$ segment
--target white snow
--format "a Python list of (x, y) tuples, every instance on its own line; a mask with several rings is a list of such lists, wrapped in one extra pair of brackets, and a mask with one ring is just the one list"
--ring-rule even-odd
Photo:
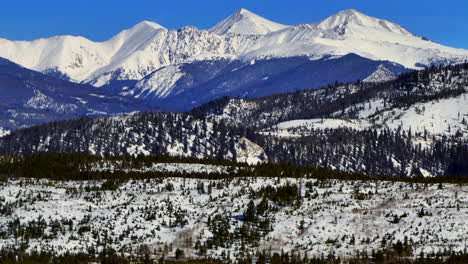
[(326, 118), (322, 119), (318, 118), (319, 119), (312, 119), (292, 120), (279, 123), (267, 130), (261, 131), (258, 133), (266, 135), (273, 135), (281, 137), (297, 137), (306, 136), (310, 134), (314, 130), (320, 130), (342, 128), (348, 128), (356, 130), (362, 130), (367, 128), (371, 126), (371, 124), (365, 120), (349, 119), (342, 119)]
[[(391, 111), (387, 111), (381, 114), (382, 119), (386, 120), (385, 125), (392, 129), (396, 129), (401, 126), (403, 129), (407, 130), (411, 129), (414, 133), (415, 131), (423, 133), (426, 131), (430, 134), (443, 135), (454, 135), (461, 132), (461, 136), (468, 137), (468, 94), (463, 94), (457, 97), (444, 99), (436, 101), (424, 103), (420, 103), (412, 106), (408, 109), (399, 109)], [(463, 119), (465, 120), (465, 124), (463, 124)]]
[(0, 127), (0, 138), (10, 134), (10, 131), (9, 130), (5, 130), (4, 128)]
[(364, 127), (368, 126), (367, 122), (363, 121), (350, 120), (338, 119), (310, 119), (306, 120), (295, 120), (283, 122), (278, 124), (277, 127), (279, 129), (288, 129), (295, 128), (303, 126), (303, 127), (318, 128), (318, 129), (333, 128), (346, 127), (358, 130), (362, 129)]
[(133, 91), (136, 98), (144, 98), (149, 95), (156, 98), (164, 98), (171, 94), (172, 89), (177, 81), (185, 75), (181, 70), (179, 66), (173, 65), (175, 66), (170, 66), (164, 67), (151, 74), (137, 83)]
[(251, 165), (255, 165), (257, 164), (266, 162), (268, 159), (266, 154), (263, 148), (251, 141), (246, 138), (242, 137), (236, 145), (235, 147), (236, 155), (236, 161), (242, 163), (246, 163)]

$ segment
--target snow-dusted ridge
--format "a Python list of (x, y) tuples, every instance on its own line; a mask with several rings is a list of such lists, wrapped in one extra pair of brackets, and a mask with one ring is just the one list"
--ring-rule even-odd
[(25, 67), (43, 72), (55, 72), (66, 75), (73, 81), (90, 83), (96, 86), (103, 86), (114, 80), (139, 80), (163, 67), (190, 61), (223, 58), (237, 58), (244, 59), (301, 56), (307, 56), (314, 60), (327, 56), (340, 56), (352, 53), (374, 60), (386, 60), (398, 63), (408, 68), (418, 68), (423, 65), (456, 63), (468, 60), (468, 51), (444, 46), (414, 35), (397, 24), (365, 15), (355, 10), (345, 10), (327, 18), (318, 23), (304, 25), (286, 26), (265, 19), (245, 9), (241, 9), (209, 30), (203, 30), (193, 27), (186, 27), (176, 30), (169, 30), (154, 22), (144, 21), (104, 42), (95, 42), (82, 37), (68, 36), (61, 36), (31, 41), (12, 41), (0, 38), (0, 56), (11, 60)]

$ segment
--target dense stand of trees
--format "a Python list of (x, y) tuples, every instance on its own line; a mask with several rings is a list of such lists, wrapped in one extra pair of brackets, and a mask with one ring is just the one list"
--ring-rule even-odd
[(448, 257), (435, 256), (433, 257), (420, 257), (413, 259), (399, 258), (394, 255), (384, 254), (390, 252), (382, 252), (380, 251), (371, 256), (364, 256), (344, 260), (333, 256), (326, 256), (329, 258), (300, 258), (284, 254), (280, 254), (276, 253), (270, 256), (259, 252), (256, 256), (248, 257), (234, 262), (208, 259), (173, 260), (163, 259), (155, 260), (143, 257), (124, 257), (113, 254), (114, 255), (101, 256), (73, 255), (57, 256), (44, 252), (39, 253), (35, 252), (28, 254), (21, 255), (10, 253), (0, 252), (0, 264), (87, 264), (91, 263), (110, 264), (205, 264), (225, 264), (229, 263), (248, 264), (264, 264), (268, 263), (275, 264), (339, 264), (343, 263), (356, 264), (443, 264), (463, 264), (468, 263), (468, 255), (452, 255)]
[[(32, 178), (39, 179), (43, 178), (55, 180), (113, 180), (117, 182), (133, 179), (164, 178), (171, 177), (187, 177), (205, 179), (230, 179), (244, 177), (313, 178), (324, 180), (328, 179), (373, 181), (378, 180), (411, 182), (418, 183), (466, 183), (468, 178), (463, 175), (454, 175), (443, 177), (435, 177), (425, 178), (420, 175), (413, 177), (390, 177), (383, 175), (368, 175), (360, 173), (349, 173), (322, 167), (301, 166), (285, 163), (272, 164), (268, 163), (253, 165), (248, 165), (227, 160), (184, 158), (158, 155), (154, 156), (114, 156), (104, 157), (82, 153), (37, 153), (27, 156), (20, 156), (0, 155), (0, 174), (2, 178), (15, 177)], [(150, 166), (155, 163), (194, 163), (224, 166), (229, 169), (225, 172), (196, 172), (188, 173), (184, 172), (150, 171), (141, 172), (139, 169)], [(94, 170), (105, 164), (113, 166), (115, 170)], [(110, 181), (108, 186), (114, 186)]]
[(91, 153), (100, 155), (153, 154), (169, 154), (188, 157), (198, 157), (236, 160), (234, 147), (238, 138), (221, 123), (213, 123), (203, 119), (198, 119), (186, 114), (170, 113), (149, 113), (138, 115), (116, 117), (62, 121), (19, 130), (0, 139), (0, 153), (23, 155), (39, 152), (64, 152)]
[(252, 140), (263, 147), (272, 162), (281, 163), (290, 163), (305, 166), (335, 168), (339, 170), (363, 173), (368, 175), (407, 176), (422, 176), (421, 169), (427, 170), (433, 175), (458, 176), (468, 176), (468, 144), (465, 138), (454, 139), (426, 136), (430, 143), (430, 147), (423, 147), (419, 144), (414, 144), (412, 139), (426, 137), (418, 133), (414, 133), (410, 131), (372, 130), (357, 131), (344, 128), (339, 129), (319, 130), (308, 131), (308, 136), (294, 138), (282, 138), (265, 135), (256, 135)]

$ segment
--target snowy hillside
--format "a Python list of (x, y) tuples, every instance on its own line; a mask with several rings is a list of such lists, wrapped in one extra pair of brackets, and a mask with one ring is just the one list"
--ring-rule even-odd
[[(218, 121), (222, 120), (233, 125), (247, 124), (247, 126), (261, 130), (266, 128), (274, 130), (295, 130), (320, 129), (344, 127), (360, 130), (370, 128), (398, 130), (400, 127), (404, 130), (435, 135), (464, 135), (468, 133), (467, 127), (468, 121), (467, 95), (468, 89), (468, 63), (454, 66), (435, 68), (406, 73), (399, 77), (386, 75), (385, 67), (380, 65), (378, 71), (373, 73), (373, 78), (351, 84), (331, 86), (325, 88), (271, 96), (253, 99), (224, 98), (207, 104), (193, 110), (193, 112), (205, 115), (210, 119)], [(377, 79), (387, 82), (380, 84)]]
[[(382, 111), (383, 105), (383, 101), (372, 101), (362, 106), (368, 108), (357, 113), (361, 117), (357, 119), (343, 118), (322, 118), (303, 120), (295, 120), (283, 122), (273, 126), (274, 134), (281, 136), (303, 136), (311, 133), (315, 133), (313, 129), (331, 129), (344, 127), (357, 130), (361, 130), (375, 128), (397, 130), (400, 128), (406, 131), (410, 131), (423, 134), (438, 135), (444, 135), (468, 137), (468, 94), (464, 94), (453, 98), (443, 99), (436, 102), (419, 103), (407, 108), (402, 108), (386, 110)], [(273, 133), (271, 132), (262, 132), (265, 133)]]
[[(372, 61), (388, 61), (412, 69), (419, 68), (435, 64), (449, 64), (465, 62), (468, 58), (468, 51), (444, 46), (424, 39), (412, 34), (400, 26), (391, 22), (367, 16), (355, 10), (344, 10), (317, 23), (302, 25), (286, 26), (269, 21), (245, 9), (242, 9), (209, 30), (203, 30), (189, 26), (176, 30), (169, 30), (156, 23), (145, 21), (103, 42), (94, 42), (83, 37), (63, 36), (31, 41), (12, 41), (0, 38), (0, 56), (11, 60), (25, 67), (77, 82), (84, 82), (130, 96), (138, 96), (142, 90), (151, 94), (150, 99), (176, 90), (174, 86), (178, 80), (172, 76), (158, 76), (156, 81), (140, 83), (134, 88), (136, 82), (156, 72), (162, 73), (163, 67), (176, 68), (179, 64), (197, 61), (236, 60), (243, 62), (250, 62), (260, 59), (285, 58), (304, 56), (311, 60), (340, 57), (353, 53)], [(273, 74), (272, 70), (256, 80), (279, 80), (281, 76)], [(372, 77), (370, 72), (361, 79), (369, 77), (371, 81), (380, 80), (383, 73), (376, 72)], [(226, 84), (222, 95), (230, 95), (231, 87)], [(350, 79), (336, 79), (340, 81), (355, 81)], [(383, 74), (387, 77), (398, 72)], [(239, 93), (235, 96), (241, 96), (245, 94)], [(301, 86), (301, 89), (312, 88)], [(189, 91), (191, 87), (187, 87), (185, 91)]]
[[(186, 178), (147, 179), (146, 180), (69, 182), (42, 180), (12, 179), (0, 182), (0, 247), (15, 249), (23, 246), (28, 251), (52, 251), (58, 254), (73, 253), (98, 254), (105, 249), (113, 249), (124, 256), (149, 254), (151, 258), (174, 257), (176, 249), (183, 250), (187, 258), (201, 258), (205, 257), (236, 260), (247, 254), (254, 255), (258, 252), (285, 253), (311, 257), (325, 257), (332, 254), (343, 259), (362, 254), (371, 255), (379, 251), (394, 252), (407, 257), (448, 252), (462, 253), (466, 248), (467, 234), (468, 190), (466, 185), (405, 183), (401, 182), (350, 181), (280, 178), (248, 178), (213, 180), (205, 180)], [(27, 244), (17, 243), (28, 240)]]

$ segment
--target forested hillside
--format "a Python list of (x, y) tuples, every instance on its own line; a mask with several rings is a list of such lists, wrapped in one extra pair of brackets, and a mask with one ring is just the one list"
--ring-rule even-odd
[(26, 155), (37, 152), (82, 152), (101, 155), (122, 155), (126, 154), (135, 155), (163, 154), (186, 157), (226, 159), (235, 161), (255, 163), (265, 161), (266, 157), (262, 149), (252, 142), (233, 131), (229, 130), (221, 123), (212, 122), (185, 114), (167, 113), (147, 113), (149, 114), (121, 116), (106, 118), (73, 120), (56, 122), (44, 125), (19, 130), (2, 138), (0, 144), (0, 152), (10, 154)]
[[(237, 125), (241, 124), (245, 126), (256, 128), (265, 128), (284, 121), (299, 119), (328, 118), (332, 117), (339, 118), (357, 119), (362, 118), (359, 114), (373, 102), (378, 105), (378, 109), (372, 109), (372, 113), (369, 113), (369, 120), (381, 126), (386, 124), (378, 121), (379, 113), (409, 107), (418, 103), (433, 102), (448, 98), (453, 98), (468, 93), (468, 63), (453, 66), (441, 67), (433, 67), (419, 71), (404, 73), (396, 80), (380, 83), (374, 83), (364, 82), (330, 85), (321, 89), (300, 91), (293, 93), (276, 95), (254, 99), (224, 98), (210, 102), (192, 110), (192, 114), (204, 116), (216, 120), (222, 120), (229, 124)], [(467, 109), (462, 114), (468, 115)]]

